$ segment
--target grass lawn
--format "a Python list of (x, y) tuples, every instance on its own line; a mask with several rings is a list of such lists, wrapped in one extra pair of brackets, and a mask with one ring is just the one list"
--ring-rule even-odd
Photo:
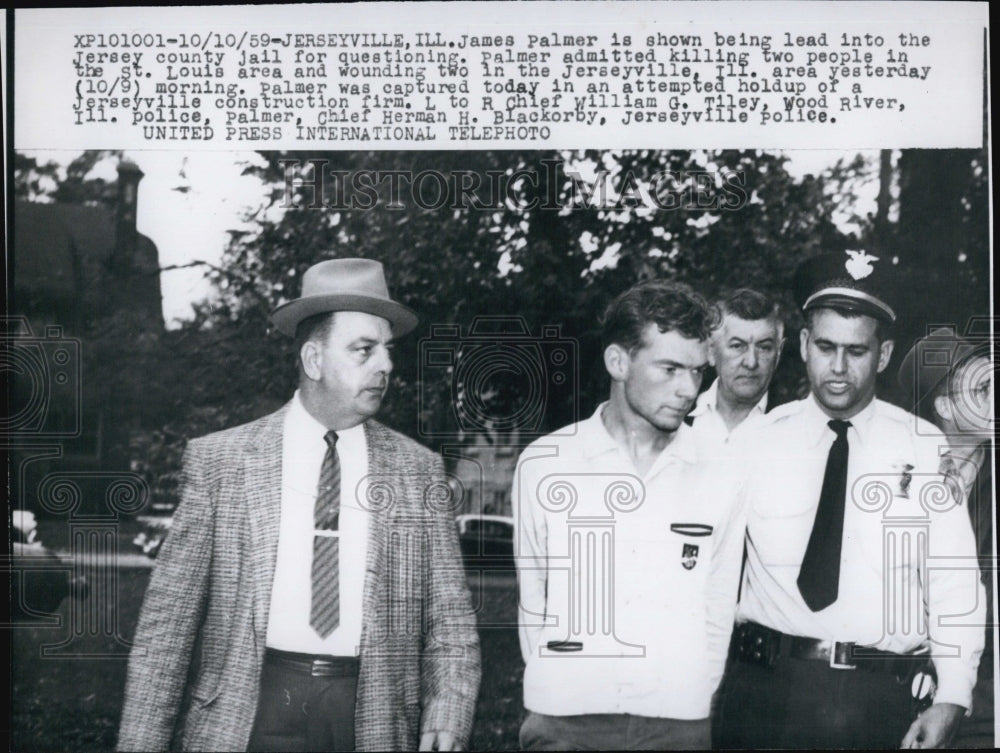
[[(127, 641), (131, 640), (150, 570), (122, 567), (97, 584), (91, 578), (91, 595), (83, 603), (65, 599), (58, 611), (60, 626), (19, 626), (11, 630), (11, 727), (9, 749), (17, 751), (105, 751), (114, 749), (121, 707), (126, 666)], [(516, 614), (516, 589), (513, 574), (489, 574), (480, 579), (474, 574), (468, 579), (479, 617), (483, 659), (483, 679), (470, 746), (471, 750), (517, 750), (518, 730), (522, 718), (521, 691), (522, 665), (514, 621)], [(99, 596), (103, 588), (106, 594), (116, 590), (120, 598), (112, 599)], [(75, 634), (79, 637), (60, 647)]]

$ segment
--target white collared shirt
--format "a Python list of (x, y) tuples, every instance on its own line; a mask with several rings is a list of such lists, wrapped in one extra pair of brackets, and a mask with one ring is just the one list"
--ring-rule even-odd
[(336, 445), (341, 471), (339, 531), (331, 533), (340, 537), (339, 561), (340, 625), (326, 639), (320, 638), (309, 624), (311, 600), (311, 573), (314, 527), (314, 510), (320, 473), (327, 446), (324, 439), (327, 429), (307, 412), (297, 391), (284, 420), (282, 447), (282, 474), (280, 526), (277, 557), (272, 588), (266, 645), (271, 648), (302, 653), (347, 656), (358, 656), (361, 634), (363, 593), (368, 531), (368, 512), (359, 501), (365, 499), (368, 470), (367, 444), (363, 424), (339, 431)]
[(706, 391), (700, 394), (694, 407), (688, 415), (693, 430), (701, 448), (707, 451), (723, 450), (735, 434), (746, 430), (758, 419), (766, 414), (768, 403), (768, 396), (766, 392), (743, 421), (731, 430), (718, 410), (718, 391), (719, 381), (717, 377)]
[(740, 437), (740, 450), (746, 457), (747, 562), (737, 621), (753, 621), (791, 635), (856, 643), (902, 654), (919, 648), (931, 634), (938, 677), (937, 702), (952, 702), (968, 708), (982, 646), (985, 598), (979, 582), (975, 544), (967, 512), (956, 504), (939, 474), (938, 448), (947, 441), (932, 425), (877, 399), (850, 420), (848, 476), (838, 600), (825, 609), (813, 613), (804, 602), (796, 583), (815, 517), (829, 450), (836, 436), (813, 396), (775, 409), (752, 431)]
[[(601, 419), (603, 404), (591, 418), (534, 442), (521, 455), (512, 488), (520, 598), (520, 642), (525, 661), (524, 704), (531, 711), (553, 715), (620, 713), (683, 719), (701, 719), (709, 716), (710, 700), (722, 674), (733, 623), (743, 540), (734, 468), (719, 467), (700, 458), (689, 426), (682, 425), (645, 475), (639, 475), (625, 448), (612, 439)], [(582, 644), (581, 651), (563, 652), (549, 648), (563, 640)]]

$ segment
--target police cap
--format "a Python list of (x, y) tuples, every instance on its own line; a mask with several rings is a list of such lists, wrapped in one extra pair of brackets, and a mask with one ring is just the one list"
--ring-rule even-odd
[(896, 320), (896, 313), (891, 302), (894, 265), (862, 250), (847, 250), (838, 252), (826, 253), (809, 259), (800, 265), (796, 272), (793, 285), (796, 301), (804, 312), (817, 308), (833, 307), (868, 315), (890, 324)]

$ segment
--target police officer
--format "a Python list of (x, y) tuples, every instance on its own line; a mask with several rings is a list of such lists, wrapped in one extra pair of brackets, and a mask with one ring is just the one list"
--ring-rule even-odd
[[(946, 744), (969, 705), (983, 643), (984, 598), (975, 563), (975, 544), (968, 516), (955, 502), (940, 476), (938, 449), (945, 441), (935, 427), (875, 397), (876, 376), (887, 367), (894, 347), (888, 331), (895, 318), (891, 292), (892, 265), (860, 250), (821, 255), (806, 262), (796, 273), (795, 294), (807, 322), (799, 337), (811, 395), (773, 410), (740, 448), (749, 460), (746, 482), (747, 559), (729, 670), (722, 689), (715, 745), (723, 747), (812, 748), (935, 747)], [(915, 707), (914, 694), (929, 705), (936, 674), (933, 705)]]
[(710, 452), (716, 452), (728, 445), (735, 432), (746, 427), (765, 414), (768, 408), (768, 389), (777, 367), (784, 341), (784, 327), (777, 303), (764, 294), (749, 288), (740, 288), (717, 297), (713, 304), (720, 314), (718, 325), (712, 331), (709, 350), (709, 362), (718, 376), (698, 398), (696, 406), (684, 421), (693, 427), (701, 446)]

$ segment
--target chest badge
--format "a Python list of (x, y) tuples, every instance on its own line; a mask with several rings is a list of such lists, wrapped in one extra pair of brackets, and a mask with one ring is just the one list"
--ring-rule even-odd
[(698, 557), (699, 549), (698, 545), (686, 543), (684, 543), (682, 549), (681, 564), (685, 569), (690, 570), (696, 566)]
[(912, 474), (911, 472), (914, 468), (914, 466), (908, 463), (903, 463), (900, 470), (899, 483), (899, 496), (905, 499), (909, 499), (909, 490), (912, 480)]

